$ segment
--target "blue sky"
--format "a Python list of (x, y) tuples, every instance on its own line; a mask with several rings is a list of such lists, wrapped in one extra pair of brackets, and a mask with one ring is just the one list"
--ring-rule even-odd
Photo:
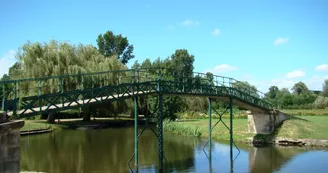
[(141, 0), (135, 1), (66, 1), (59, 0), (55, 1), (33, 0), (34, 1), (1, 0), (0, 5), (0, 75), (7, 72), (9, 67), (16, 61), (14, 57), (20, 46), (28, 41), (35, 42), (47, 42), (52, 39), (73, 43), (92, 44), (96, 46), (96, 37), (110, 29), (116, 34), (121, 34), (128, 37), (130, 43), (134, 45), (136, 58), (130, 62), (129, 67), (136, 59), (140, 62), (147, 58), (153, 60), (158, 57), (165, 58), (172, 54), (177, 49), (184, 48), (195, 56), (195, 71), (202, 72), (210, 71), (216, 74), (233, 77), (239, 80), (245, 80), (266, 92), (270, 85), (291, 88), (295, 82), (302, 81), (306, 83), (310, 89), (322, 89), (323, 80), (328, 78), (328, 1), (322, 0), (292, 1), (288, 0), (260, 1), (249, 0), (245, 1), (200, 1), (194, 2), (189, 0), (169, 1), (145, 1)]

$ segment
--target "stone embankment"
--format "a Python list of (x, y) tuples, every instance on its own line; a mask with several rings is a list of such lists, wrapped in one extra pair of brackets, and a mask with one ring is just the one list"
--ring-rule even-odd
[(275, 143), (279, 145), (286, 146), (315, 146), (328, 147), (328, 140), (316, 139), (300, 139), (282, 138), (276, 138)]
[(17, 121), (10, 121), (9, 122), (8, 117), (5, 112), (0, 112), (0, 173), (4, 172), (18, 173), (20, 170), (20, 128), (24, 126), (24, 121), (21, 120)]

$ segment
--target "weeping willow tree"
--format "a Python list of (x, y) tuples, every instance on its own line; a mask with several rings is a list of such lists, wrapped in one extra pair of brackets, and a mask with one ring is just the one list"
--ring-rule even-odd
[(18, 60), (18, 64), (16, 64), (16, 68), (10, 70), (10, 74), (13, 74), (12, 79), (32, 77), (56, 76), (70, 74), (75, 74), (93, 72), (101, 71), (123, 69), (127, 69), (116, 57), (106, 58), (102, 55), (99, 52), (96, 48), (91, 45), (84, 45), (80, 44), (77, 46), (70, 44), (66, 42), (58, 42), (53, 40), (48, 43), (38, 43), (40, 42), (33, 43), (29, 42), (23, 45), (21, 49), (17, 55)]
[[(115, 56), (105, 58), (93, 45), (73, 45), (66, 42), (60, 42), (52, 40), (48, 43), (35, 42), (35, 43), (28, 42), (21, 47), (16, 56), (18, 61), (9, 71), (10, 79), (35, 78), (51, 76), (59, 76), (72, 74), (76, 74), (96, 72), (127, 69), (127, 67), (118, 60)], [(25, 82), (20, 83), (20, 97), (34, 95), (37, 91), (38, 82)], [(42, 89), (43, 94), (57, 92), (60, 88), (60, 82), (58, 78), (44, 80), (42, 84), (44, 86)], [(92, 86), (96, 87), (100, 85), (100, 81), (105, 81), (110, 84), (114, 84), (117, 83), (118, 77), (112, 77), (119, 74), (109, 74), (106, 76), (92, 76), (96, 78), (98, 83)], [(76, 78), (66, 78), (65, 85), (67, 91), (77, 89), (79, 89), (81, 82), (77, 81), (81, 79)], [(84, 85), (88, 86), (88, 83), (91, 83), (91, 75), (89, 80), (88, 76), (84, 80)], [(108, 106), (116, 109), (113, 112), (117, 112), (118, 106)], [(125, 108), (128, 103), (124, 102), (126, 104), (118, 104)]]

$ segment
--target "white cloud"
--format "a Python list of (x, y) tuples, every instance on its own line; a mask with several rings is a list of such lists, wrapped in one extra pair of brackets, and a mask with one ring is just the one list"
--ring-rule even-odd
[(327, 71), (328, 73), (328, 64), (320, 64), (322, 65), (318, 65), (316, 68), (316, 71)]
[(296, 71), (289, 72), (284, 76), (288, 79), (289, 79), (301, 77), (305, 76), (305, 72), (301, 70), (294, 70)]
[(212, 31), (212, 35), (214, 36), (218, 36), (221, 32), (220, 29), (216, 28)]
[(181, 23), (182, 26), (198, 26), (199, 24), (199, 22), (195, 20), (185, 19), (187, 20), (185, 20), (182, 22)]
[(10, 50), (4, 54), (0, 59), (1, 68), (0, 69), (0, 79), (4, 74), (8, 74), (8, 71), (11, 66), (15, 64), (16, 61), (15, 56), (16, 52), (14, 50)]
[(277, 46), (285, 43), (289, 41), (289, 39), (287, 38), (276, 38), (278, 39), (274, 40), (274, 45)]
[(290, 90), (297, 81), (290, 79), (282, 78), (279, 78), (271, 80), (268, 84), (270, 84), (267, 86), (269, 90), (270, 85), (271, 86), (278, 86), (279, 89), (286, 88), (288, 88)]
[(314, 76), (311, 78), (304, 81), (307, 86), (310, 90), (322, 90), (322, 87), (325, 79), (328, 79), (328, 75), (324, 76)]
[(218, 65), (212, 69), (206, 70), (206, 72), (210, 72), (214, 74), (226, 73), (227, 72), (234, 71), (238, 69), (237, 67), (226, 64), (221, 64), (219, 65)]

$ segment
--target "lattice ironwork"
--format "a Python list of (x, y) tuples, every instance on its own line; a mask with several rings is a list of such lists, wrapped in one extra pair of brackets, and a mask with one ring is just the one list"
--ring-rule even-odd
[(137, 69), (110, 71), (94, 73), (78, 74), (59, 76), (54, 76), (39, 78), (34, 78), (4, 81), (0, 81), (0, 87), (2, 90), (1, 109), (11, 115), (16, 114), (20, 117), (28, 116), (32, 116), (43, 112), (64, 110), (78, 107), (87, 104), (100, 103), (107, 100), (114, 100), (130, 98), (134, 95), (143, 95), (155, 93), (160, 94), (193, 95), (197, 96), (218, 97), (228, 97), (232, 96), (235, 99), (245, 103), (265, 110), (269, 110), (273, 108), (271, 104), (264, 99), (264, 94), (247, 85), (232, 78), (200, 73), (193, 73), (188, 76), (183, 73), (182, 74), (172, 69), (160, 69), (150, 68), (148, 69)]

